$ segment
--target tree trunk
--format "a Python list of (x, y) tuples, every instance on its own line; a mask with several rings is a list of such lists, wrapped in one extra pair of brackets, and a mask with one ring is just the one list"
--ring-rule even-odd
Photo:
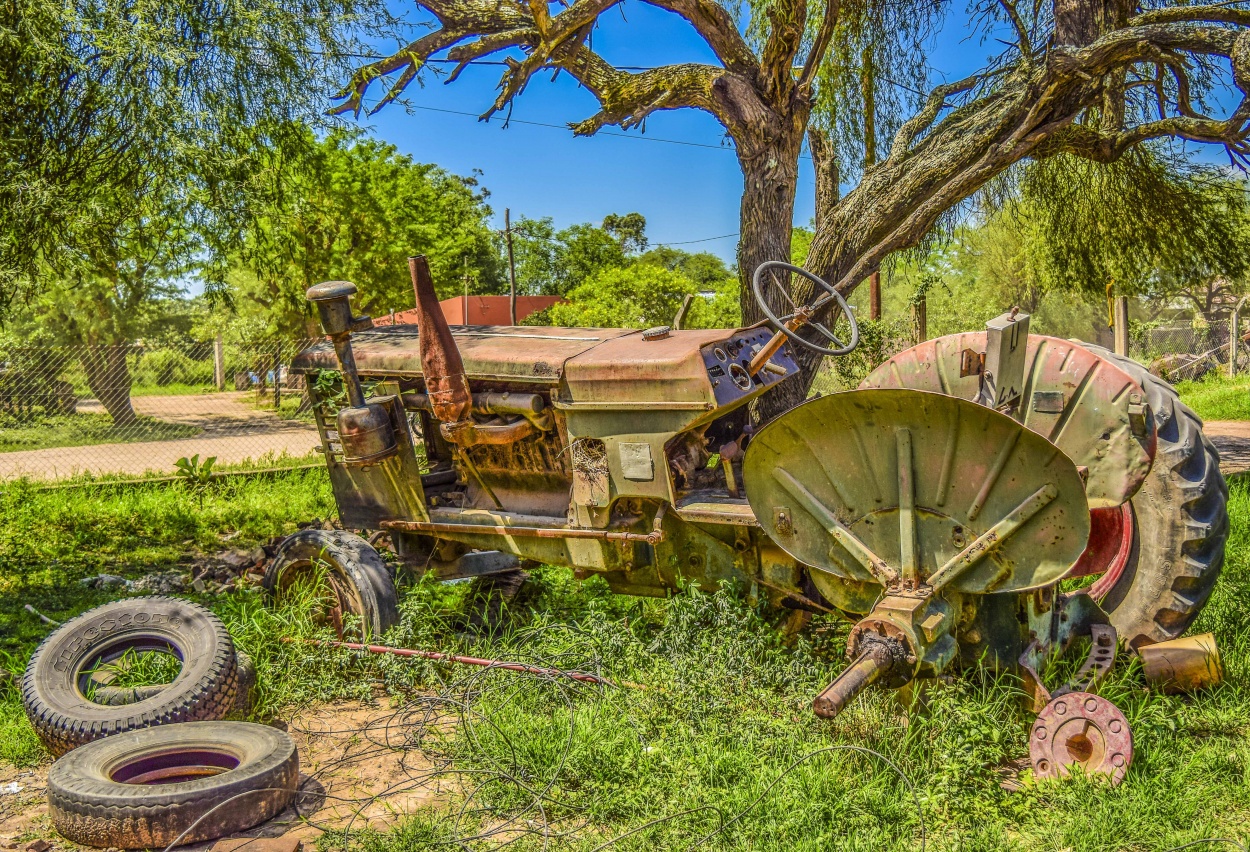
[(81, 358), (88, 386), (112, 418), (115, 427), (133, 426), (138, 422), (130, 400), (130, 393), (133, 381), (129, 371), (126, 358), (128, 347), (124, 345), (85, 347)]
[(803, 137), (803, 128), (799, 127), (795, 131), (771, 136), (766, 144), (739, 145), (739, 158), (744, 177), (744, 189), (741, 202), (740, 219), (741, 225), (737, 256), (740, 285), (740, 301), (744, 325), (749, 325), (763, 318), (752, 292), (752, 276), (759, 265), (767, 261), (790, 262), (794, 204), (797, 184), (798, 159)]

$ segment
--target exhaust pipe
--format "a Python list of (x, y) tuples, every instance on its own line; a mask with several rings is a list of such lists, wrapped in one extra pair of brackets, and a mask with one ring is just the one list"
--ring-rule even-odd
[(345, 281), (331, 281), (312, 286), (305, 296), (317, 306), (323, 329), (332, 341), (340, 367), (344, 386), (350, 405), (339, 411), (335, 422), (346, 465), (364, 465), (375, 464), (398, 453), (398, 440), (390, 414), (382, 404), (366, 403), (350, 340), (351, 332), (367, 330), (373, 327), (372, 319), (366, 315), (353, 317), (349, 298), (357, 292), (355, 285)]

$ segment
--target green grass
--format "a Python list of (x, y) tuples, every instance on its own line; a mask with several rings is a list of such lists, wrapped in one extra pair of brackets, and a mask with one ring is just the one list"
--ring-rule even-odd
[[(452, 848), (462, 839), (503, 829), (501, 837), (463, 843), (462, 848), (544, 849), (541, 827), (550, 824), (550, 848), (589, 852), (619, 837), (610, 850), (916, 850), (925, 826), (928, 850), (1159, 852), (1203, 837), (1250, 835), (1250, 596), (1250, 482), (1234, 481), (1229, 505), (1233, 526), (1223, 578), (1194, 630), (1216, 632), (1227, 670), (1226, 684), (1200, 697), (1165, 696), (1146, 689), (1137, 665), (1122, 664), (1102, 691), (1124, 710), (1134, 726), (1136, 758), (1127, 779), (1117, 789), (1087, 778), (1035, 784), (1024, 774), (1015, 793), (1001, 786), (1026, 756), (1030, 715), (1021, 708), (1017, 679), (976, 670), (926, 690), (922, 706), (907, 713), (886, 692), (870, 692), (834, 723), (811, 715), (811, 698), (841, 667), (846, 625), (819, 619), (790, 647), (766, 630), (760, 614), (733, 593), (683, 595), (669, 601), (613, 596), (600, 581), (575, 582), (565, 570), (541, 569), (497, 636), (476, 636), (463, 629), (471, 587), (420, 582), (404, 587), (401, 623), (388, 642), (602, 672), (612, 679), (645, 687), (603, 688), (417, 660), (331, 651), (279, 638), (314, 636), (303, 605), (273, 610), (251, 591), (213, 601), (239, 643), (258, 662), (260, 718), (287, 718), (302, 705), (334, 698), (371, 700), (376, 682), (438, 723), (426, 727), (420, 746), (439, 771), (440, 804), (397, 819), (392, 831), (326, 835), (318, 848), (400, 852)], [(55, 492), (9, 493), (0, 503), (0, 649), (15, 672), (48, 629), (20, 609), (27, 601), (58, 619), (103, 601), (103, 594), (80, 588), (74, 578), (103, 570), (132, 575), (174, 563), (191, 548), (212, 549), (220, 532), (243, 530), (236, 543), (257, 542), (308, 516), (326, 517), (331, 505), (323, 471), (244, 482), (206, 497), (204, 508), (178, 489), (90, 490), (74, 498)], [(25, 765), (44, 759), (11, 691), (0, 699), (0, 761)], [(400, 722), (398, 730), (416, 735), (421, 715)], [(914, 798), (887, 760), (916, 785)]]
[(1202, 420), (1250, 420), (1250, 374), (1241, 374), (1230, 378), (1224, 369), (1210, 372), (1202, 380), (1181, 382), (1175, 386), (1180, 397)]
[(87, 413), (64, 416), (38, 416), (29, 420), (6, 419), (0, 422), (0, 452), (80, 446), (114, 443), (133, 443), (184, 438), (199, 434), (200, 430), (195, 426), (171, 423), (148, 417), (139, 417), (134, 425), (115, 427), (110, 415)]

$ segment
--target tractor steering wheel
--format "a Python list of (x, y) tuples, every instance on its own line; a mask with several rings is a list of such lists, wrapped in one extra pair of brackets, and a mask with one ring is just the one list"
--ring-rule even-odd
[[(753, 294), (764, 315), (774, 327), (798, 344), (822, 355), (839, 356), (848, 354), (859, 345), (859, 330), (854, 315), (845, 300), (832, 285), (800, 267), (780, 261), (766, 261), (758, 266), (753, 276), (752, 284)], [(774, 269), (781, 270), (798, 275), (812, 282), (825, 292), (809, 305), (797, 306), (786, 287), (782, 286), (774, 274), (767, 277), (793, 311), (780, 317), (773, 313), (765, 294), (765, 273)], [(809, 318), (826, 305), (834, 300), (850, 327), (851, 334), (849, 343), (845, 344), (825, 325)], [(815, 328), (818, 333), (833, 344), (833, 348), (821, 346), (798, 335), (797, 331), (805, 325)]]

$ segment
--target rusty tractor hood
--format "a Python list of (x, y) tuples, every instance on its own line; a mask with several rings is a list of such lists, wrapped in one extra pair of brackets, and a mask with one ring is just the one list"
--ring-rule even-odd
[[(452, 335), (463, 359), (466, 375), (472, 380), (557, 385), (562, 377), (566, 360), (592, 349), (604, 341), (639, 333), (628, 329), (578, 329), (553, 327), (452, 326)], [(398, 376), (416, 378), (423, 377), (417, 326), (392, 326), (353, 334), (352, 343), (359, 372), (365, 377)], [(333, 350), (327, 342), (303, 351), (293, 362), (292, 368), (296, 373), (338, 369)]]
[[(735, 387), (727, 372), (734, 363), (749, 360), (752, 346), (762, 345), (770, 335), (768, 328), (675, 330), (660, 339), (644, 340), (640, 331), (631, 329), (487, 326), (453, 326), (451, 330), (470, 382), (488, 384), (525, 384), (555, 389), (566, 402), (577, 405), (617, 407), (637, 402), (665, 401), (670, 404), (711, 410), (752, 397), (798, 369), (784, 350), (774, 359), (785, 372), (765, 375), (744, 387)], [(363, 378), (423, 378), (418, 335), (414, 325), (377, 328), (351, 336), (358, 372)], [(298, 373), (339, 369), (332, 347), (324, 342), (297, 355), (291, 369)]]

